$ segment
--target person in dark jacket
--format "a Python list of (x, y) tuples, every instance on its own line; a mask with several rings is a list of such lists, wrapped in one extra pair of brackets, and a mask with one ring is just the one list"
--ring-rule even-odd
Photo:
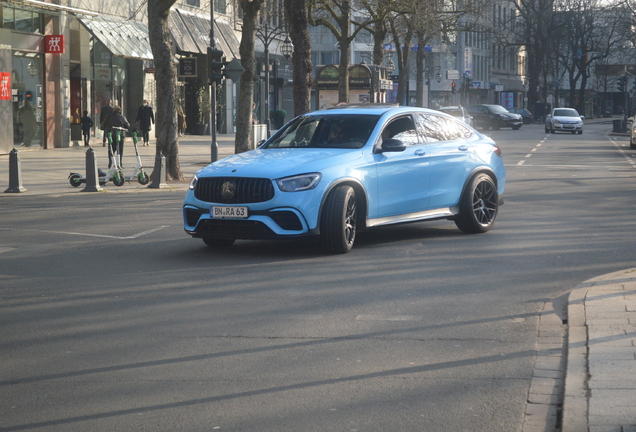
[(88, 116), (88, 111), (84, 110), (84, 116), (82, 117), (80, 121), (83, 134), (84, 144), (85, 146), (89, 146), (90, 136), (90, 131), (93, 124), (92, 118)]
[[(106, 103), (102, 108), (100, 112), (100, 125), (102, 125), (107, 117), (111, 114), (113, 113), (113, 109), (112, 100), (108, 99)], [(107, 141), (106, 134), (104, 130), (103, 137), (103, 146), (105, 146)]]
[(154, 124), (154, 115), (152, 107), (149, 106), (147, 100), (143, 100), (142, 105), (138, 109), (138, 113), (135, 121), (139, 124), (139, 129), (142, 133), (143, 143), (144, 147), (149, 145), (149, 132), (151, 129), (151, 124)]
[[(119, 106), (115, 106), (112, 114), (107, 117), (101, 125), (101, 127), (106, 133), (110, 131), (112, 134), (113, 139), (112, 144), (112, 148), (113, 154), (117, 153), (117, 159), (119, 163), (119, 167), (123, 169), (122, 163), (125, 131), (121, 129), (129, 130), (130, 124), (124, 115), (123, 115)], [(118, 142), (116, 142), (116, 138), (115, 129), (120, 129), (120, 138)], [(112, 163), (109, 159), (109, 169)]]

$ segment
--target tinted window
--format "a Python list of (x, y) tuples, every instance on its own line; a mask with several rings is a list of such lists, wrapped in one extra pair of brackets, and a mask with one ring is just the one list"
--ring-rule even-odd
[(365, 145), (380, 116), (372, 115), (319, 115), (317, 116), (303, 116), (292, 121), (285, 128), (275, 135), (261, 148), (360, 148)]
[(471, 136), (472, 131), (461, 123), (453, 119), (429, 114), (419, 114), (417, 118), (418, 126), (418, 130), (427, 142), (431, 142), (450, 141), (454, 140), (465, 139)]
[(411, 116), (406, 116), (391, 120), (383, 130), (381, 136), (382, 140), (391, 139), (395, 139), (400, 140), (408, 146), (412, 146), (420, 144), (415, 126)]

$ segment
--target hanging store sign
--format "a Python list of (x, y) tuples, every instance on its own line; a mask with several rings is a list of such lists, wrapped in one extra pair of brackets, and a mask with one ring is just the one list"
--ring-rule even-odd
[(64, 46), (64, 35), (45, 35), (45, 41), (46, 47), (45, 52), (55, 54), (61, 54), (65, 52)]
[(197, 77), (197, 57), (183, 57), (179, 59), (179, 64), (178, 73), (179, 77)]
[(11, 74), (10, 72), (0, 72), (0, 100), (11, 100), (11, 82), (10, 78)]

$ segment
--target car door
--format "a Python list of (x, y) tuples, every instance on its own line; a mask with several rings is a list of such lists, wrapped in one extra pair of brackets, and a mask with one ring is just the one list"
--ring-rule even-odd
[[(377, 217), (383, 218), (414, 213), (425, 210), (428, 205), (429, 183), (430, 178), (428, 157), (426, 146), (418, 136), (412, 116), (408, 115), (392, 119), (383, 129), (376, 145), (376, 152), (374, 156), (377, 174), (377, 200), (378, 210)], [(406, 145), (406, 150), (399, 152), (381, 152), (377, 149), (381, 148), (383, 134), (385, 139), (397, 139), (403, 141)]]
[(428, 205), (428, 209), (448, 208), (458, 204), (465, 182), (475, 163), (468, 139), (473, 135), (473, 131), (457, 120), (432, 114), (417, 114), (416, 119), (418, 130), (427, 142), (426, 147), (428, 155), (430, 178), (430, 191)]

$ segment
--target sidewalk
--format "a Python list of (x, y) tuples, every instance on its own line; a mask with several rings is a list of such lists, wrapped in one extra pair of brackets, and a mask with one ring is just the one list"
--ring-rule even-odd
[[(9, 155), (0, 155), (0, 196), (43, 195), (55, 195), (81, 192), (85, 185), (76, 188), (71, 186), (68, 179), (70, 172), (76, 172), (86, 176), (86, 152), (89, 147), (79, 146), (46, 150), (17, 147), (21, 170), (22, 186), (28, 191), (21, 193), (3, 193), (9, 186)], [(182, 182), (169, 182), (167, 189), (186, 190), (194, 173), (211, 162), (211, 136), (187, 135), (179, 138), (179, 161), (182, 172), (186, 180)], [(144, 147), (138, 143), (138, 148), (144, 169), (150, 175), (153, 171), (155, 162), (156, 140), (152, 138), (149, 146)], [(126, 138), (123, 157), (124, 175), (130, 176), (136, 164), (135, 150), (131, 138)], [(117, 188), (111, 181), (102, 187), (105, 192), (125, 193), (156, 190), (133, 181)], [(234, 135), (217, 135), (218, 160), (234, 154)], [(95, 153), (97, 166), (106, 172), (108, 166), (108, 149), (102, 146), (101, 138), (97, 139), (93, 138), (90, 143)]]
[(636, 267), (591, 279), (580, 284), (570, 293), (568, 309), (568, 353), (563, 411), (563, 432), (636, 432)]

